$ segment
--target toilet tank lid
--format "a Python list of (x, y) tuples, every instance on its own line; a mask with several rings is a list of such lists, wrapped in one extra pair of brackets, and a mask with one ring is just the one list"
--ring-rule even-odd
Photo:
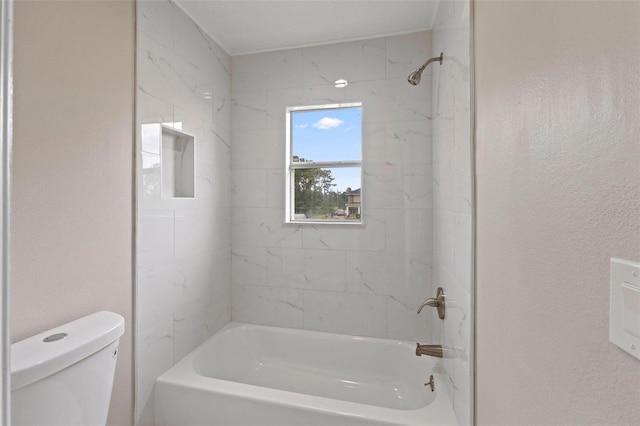
[[(124, 318), (118, 314), (106, 311), (101, 311), (81, 318), (15, 343), (11, 345), (11, 390), (16, 390), (42, 379), (63, 369), (91, 355), (120, 338), (124, 331)], [(45, 338), (56, 335), (51, 341), (46, 342)], [(66, 333), (66, 337), (57, 339), (62, 333)]]

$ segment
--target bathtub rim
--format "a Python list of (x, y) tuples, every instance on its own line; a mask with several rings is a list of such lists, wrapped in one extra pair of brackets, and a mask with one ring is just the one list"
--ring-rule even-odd
[(401, 419), (403, 425), (457, 425), (452, 403), (445, 387), (446, 376), (436, 371), (432, 371), (436, 381), (435, 397), (427, 406), (415, 409), (396, 409), (294, 392), (204, 376), (195, 371), (194, 361), (205, 345), (221, 333), (226, 333), (238, 328), (267, 329), (277, 329), (290, 334), (320, 334), (352, 338), (358, 340), (378, 341), (388, 343), (392, 341), (411, 343), (399, 340), (347, 335), (343, 334), (234, 322), (228, 324), (183, 358), (156, 380), (156, 386), (172, 386), (190, 389), (216, 395), (227, 395), (242, 399), (305, 410), (390, 423), (395, 425)]

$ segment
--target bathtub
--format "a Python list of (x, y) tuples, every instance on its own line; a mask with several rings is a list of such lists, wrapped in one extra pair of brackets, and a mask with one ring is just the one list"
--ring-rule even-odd
[[(452, 405), (445, 389), (445, 378), (437, 372), (437, 359), (415, 356), (415, 343), (409, 342), (237, 323), (232, 322), (157, 379), (155, 390), (155, 420), (158, 425), (237, 425), (241, 426), (366, 425), (456, 425)], [(432, 373), (435, 379), (435, 391), (424, 385)]]

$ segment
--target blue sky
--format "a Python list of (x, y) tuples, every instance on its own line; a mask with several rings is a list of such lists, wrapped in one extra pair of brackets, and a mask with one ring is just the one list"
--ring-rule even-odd
[[(362, 157), (362, 111), (360, 107), (348, 108), (330, 109), (303, 111), (296, 111), (291, 114), (293, 148), (292, 153), (304, 159), (314, 161), (338, 161), (353, 160), (360, 161)], [(336, 190), (343, 191), (348, 187), (355, 189), (360, 188), (360, 168), (332, 168), (331, 171), (337, 185)]]

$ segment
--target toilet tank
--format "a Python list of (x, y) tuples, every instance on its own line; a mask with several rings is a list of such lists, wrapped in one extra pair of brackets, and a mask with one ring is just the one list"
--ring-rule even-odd
[(105, 425), (107, 418), (118, 351), (119, 338), (124, 333), (124, 317), (111, 312), (103, 311), (76, 320), (11, 345), (11, 425)]

